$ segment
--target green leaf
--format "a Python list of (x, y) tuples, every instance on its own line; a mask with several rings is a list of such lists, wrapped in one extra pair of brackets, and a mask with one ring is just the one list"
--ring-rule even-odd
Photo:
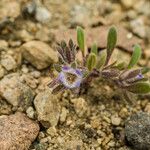
[(102, 68), (102, 65), (103, 67), (106, 61), (107, 55), (106, 50), (104, 50), (100, 52), (100, 56), (99, 56), (97, 61), (96, 68), (98, 69)]
[(115, 27), (111, 27), (109, 30), (107, 38), (107, 64), (109, 60), (116, 45), (117, 41), (117, 32)]
[(149, 67), (146, 67), (142, 68), (142, 74), (146, 74), (146, 73), (150, 72), (150, 68)]
[(90, 72), (96, 65), (96, 61), (97, 61), (96, 59), (96, 55), (94, 53), (90, 53), (87, 59), (87, 67), (89, 70)]
[(140, 94), (146, 94), (150, 93), (150, 83), (146, 82), (138, 82), (136, 83), (131, 85), (127, 87), (127, 90), (133, 93)]
[(141, 47), (139, 45), (135, 45), (134, 47), (132, 56), (128, 66), (128, 69), (130, 69), (135, 65), (136, 65), (140, 58), (142, 53), (141, 51)]
[(76, 61), (72, 63), (71, 66), (72, 68), (76, 68), (77, 66), (77, 62)]
[(78, 45), (81, 51), (82, 51), (82, 54), (84, 57), (85, 53), (85, 40), (84, 31), (81, 27), (77, 27), (77, 39)]
[(95, 42), (92, 46), (91, 51), (93, 53), (96, 55), (98, 54), (98, 50), (97, 45)]
[(117, 69), (122, 70), (126, 68), (126, 63), (124, 62), (122, 62), (120, 63), (115, 66)]

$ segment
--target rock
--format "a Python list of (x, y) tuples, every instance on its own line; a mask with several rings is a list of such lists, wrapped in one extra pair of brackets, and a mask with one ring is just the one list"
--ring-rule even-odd
[(121, 118), (117, 116), (113, 115), (112, 117), (111, 115), (111, 123), (116, 126), (119, 126), (121, 122)]
[(52, 64), (52, 63), (57, 61), (57, 53), (45, 43), (40, 41), (29, 41), (31, 42), (26, 42), (28, 43), (23, 44), (21, 48), (24, 59), (26, 59), (28, 61), (34, 66), (38, 69), (43, 69), (47, 67)]
[(88, 9), (83, 5), (76, 5), (72, 8), (71, 15), (71, 21), (70, 19), (71, 24), (76, 25), (81, 25), (86, 26), (90, 24), (89, 19), (90, 21), (89, 17), (90, 19), (90, 13)]
[(0, 78), (2, 78), (4, 76), (5, 72), (4, 68), (0, 65)]
[(0, 40), (0, 52), (2, 50), (6, 50), (8, 47), (8, 43), (4, 40)]
[(16, 150), (28, 150), (31, 144), (35, 139), (37, 136), (39, 131), (39, 127), (37, 123), (27, 118), (24, 114), (20, 113), (16, 113), (16, 114), (8, 116), (1, 116), (0, 119), (0, 149), (3, 150), (9, 150), (7, 149)]
[(35, 97), (34, 102), (35, 107), (37, 112), (38, 118), (38, 119), (42, 124), (43, 126), (47, 128), (51, 126), (56, 126), (58, 124), (60, 113), (60, 105), (58, 103), (58, 98), (57, 96), (52, 94), (50, 90), (51, 89), (49, 89), (45, 90), (46, 91), (40, 93)]
[(137, 18), (139, 19), (132, 20), (130, 23), (131, 29), (132, 27), (133, 32), (142, 38), (146, 38), (146, 30), (143, 19), (141, 18)]
[(5, 56), (1, 58), (1, 65), (8, 71), (12, 70), (17, 68), (17, 64), (15, 60), (12, 56), (8, 55), (3, 55)]
[(19, 74), (15, 73), (11, 73), (13, 74), (10, 74), (4, 77), (0, 82), (0, 96), (2, 96), (7, 102), (16, 107), (20, 107), (19, 106), (24, 109), (25, 109), (32, 104), (33, 98), (34, 98), (34, 94), (30, 87), (29, 87), (26, 85), (22, 83), (21, 83)]
[(0, 99), (0, 115), (6, 115), (10, 114), (12, 110), (12, 106), (9, 104), (4, 100)]
[(15, 1), (10, 1), (12, 2), (8, 1), (5, 1), (1, 2), (0, 16), (0, 20), (4, 18), (11, 17), (11, 18), (15, 18), (19, 16), (20, 14), (20, 7), (19, 2)]
[(134, 114), (130, 116), (127, 120), (125, 124), (125, 135), (128, 142), (134, 149), (139, 150), (149, 150), (150, 148), (150, 115), (146, 113), (142, 112), (141, 112)]
[(33, 40), (34, 38), (31, 33), (30, 33), (26, 30), (25, 29), (17, 31), (15, 37), (16, 35), (16, 38), (24, 42), (27, 42)]
[(29, 118), (34, 119), (35, 115), (35, 111), (34, 111), (33, 107), (29, 106), (31, 107), (28, 107), (26, 111), (27, 115)]
[(63, 106), (61, 112), (60, 117), (60, 121), (61, 123), (65, 122), (67, 116), (68, 110), (64, 107)]
[(32, 1), (27, 3), (23, 6), (22, 10), (22, 14), (24, 18), (29, 18), (33, 20), (33, 18), (37, 20), (39, 22), (44, 23), (50, 21), (50, 20), (52, 16), (48, 9), (45, 8), (40, 2), (41, 1)]
[(87, 110), (87, 104), (85, 100), (86, 99), (80, 98), (74, 98), (76, 99), (72, 99), (73, 104), (74, 102), (74, 107), (76, 114), (80, 117), (84, 116), (86, 114)]
[(150, 113), (150, 103), (149, 103), (147, 104), (146, 105), (146, 106), (144, 110), (146, 112)]
[(133, 7), (134, 3), (135, 5), (135, 0), (127, 0), (129, 1), (125, 0), (121, 0), (122, 5), (126, 8), (128, 9), (132, 7)]
[(51, 127), (47, 129), (47, 133), (52, 137), (54, 137), (56, 135), (57, 131), (55, 127)]
[(45, 7), (37, 7), (35, 16), (36, 20), (42, 23), (44, 23), (50, 21), (52, 15), (51, 14)]

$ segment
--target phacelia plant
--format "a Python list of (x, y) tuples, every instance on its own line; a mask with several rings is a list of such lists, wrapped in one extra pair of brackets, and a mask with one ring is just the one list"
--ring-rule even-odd
[(147, 77), (145, 79), (144, 74), (148, 72), (150, 68), (139, 68), (135, 67), (141, 56), (141, 49), (139, 45), (135, 45), (133, 49), (133, 53), (130, 61), (126, 66), (124, 62), (118, 64), (117, 61), (110, 63), (110, 59), (116, 45), (117, 41), (117, 33), (115, 27), (111, 27), (108, 33), (107, 40), (107, 46), (106, 50), (103, 50), (99, 52), (96, 43), (94, 43), (89, 54), (86, 48), (85, 41), (84, 31), (81, 27), (77, 27), (77, 40), (79, 49), (78, 53), (81, 53), (83, 59), (79, 61), (77, 57), (77, 46), (73, 42), (71, 38), (67, 44), (64, 40), (58, 44), (56, 48), (59, 54), (59, 63), (54, 65), (54, 68), (58, 71), (58, 75), (48, 86), (53, 89), (53, 94), (64, 90), (69, 89), (74, 92), (79, 92), (81, 88), (84, 88), (88, 84), (95, 78), (103, 78), (110, 81), (120, 89), (126, 98), (130, 98), (128, 96), (129, 93), (142, 94), (146, 94), (150, 93), (150, 84)]

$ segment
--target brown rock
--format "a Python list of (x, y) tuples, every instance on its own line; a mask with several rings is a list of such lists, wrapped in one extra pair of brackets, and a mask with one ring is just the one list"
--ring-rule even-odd
[(57, 60), (57, 53), (45, 43), (40, 41), (32, 41), (25, 43), (21, 48), (24, 59), (26, 59), (28, 61), (34, 66), (38, 69), (43, 69), (47, 67), (54, 62), (58, 61)]
[(39, 127), (38, 124), (31, 120), (27, 118), (24, 114), (20, 113), (16, 113), (16, 114), (8, 116), (1, 116), (0, 119), (0, 150), (28, 150), (28, 149), (31, 144), (35, 139), (37, 136), (39, 131)]
[[(111, 26), (102, 26), (100, 27), (88, 29), (85, 29), (86, 39), (86, 43), (89, 48), (91, 47), (94, 41), (96, 42), (99, 48), (106, 48), (107, 38), (108, 31), (110, 27)], [(118, 37), (117, 46), (118, 47), (128, 51), (132, 51), (135, 44), (143, 44), (142, 40), (141, 40), (135, 36), (134, 36), (124, 28), (122, 27), (117, 26), (116, 28), (117, 28)], [(52, 34), (53, 33), (55, 37), (57, 42), (61, 42), (59, 41), (64, 40), (68, 41), (71, 37), (76, 44), (76, 31), (75, 29), (71, 29), (66, 31), (58, 30), (52, 30)]]

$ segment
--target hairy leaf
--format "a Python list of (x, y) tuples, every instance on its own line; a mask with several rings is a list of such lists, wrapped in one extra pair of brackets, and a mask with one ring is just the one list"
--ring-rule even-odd
[(119, 76), (120, 71), (118, 69), (112, 68), (111, 69), (103, 70), (102, 72), (102, 76), (106, 78), (114, 78)]
[(141, 52), (142, 54), (141, 49), (139, 45), (135, 45), (134, 48), (132, 56), (128, 66), (128, 69), (132, 68), (135, 64), (136, 65), (139, 60), (141, 56)]
[(146, 74), (146, 73), (150, 72), (150, 68), (149, 67), (146, 67), (142, 68), (141, 72), (142, 70), (142, 74)]
[(96, 55), (98, 54), (98, 50), (97, 45), (95, 42), (92, 46), (91, 51), (93, 53)]
[(100, 52), (100, 56), (99, 56), (97, 61), (96, 68), (98, 69), (102, 68), (102, 65), (103, 67), (106, 61), (107, 55), (107, 54), (105, 50), (104, 50)]
[(139, 82), (135, 83), (127, 87), (127, 90), (133, 93), (140, 94), (146, 94), (150, 93), (150, 83), (144, 82)]
[(85, 54), (85, 42), (84, 31), (81, 27), (77, 27), (77, 39), (78, 45), (81, 51), (82, 51), (82, 55), (84, 56)]
[(96, 65), (96, 55), (94, 53), (90, 53), (87, 59), (87, 67), (89, 70), (90, 72)]
[(120, 70), (122, 70), (126, 68), (126, 63), (124, 62), (122, 62), (118, 64), (114, 67)]
[(115, 27), (111, 27), (109, 30), (107, 38), (107, 58), (106, 65), (108, 63), (114, 49), (116, 45), (117, 41), (117, 32)]
[(135, 69), (133, 70), (127, 70), (122, 72), (124, 73), (121, 73), (119, 77), (121, 81), (122, 80), (126, 80), (129, 79), (134, 78), (141, 73), (141, 69)]

